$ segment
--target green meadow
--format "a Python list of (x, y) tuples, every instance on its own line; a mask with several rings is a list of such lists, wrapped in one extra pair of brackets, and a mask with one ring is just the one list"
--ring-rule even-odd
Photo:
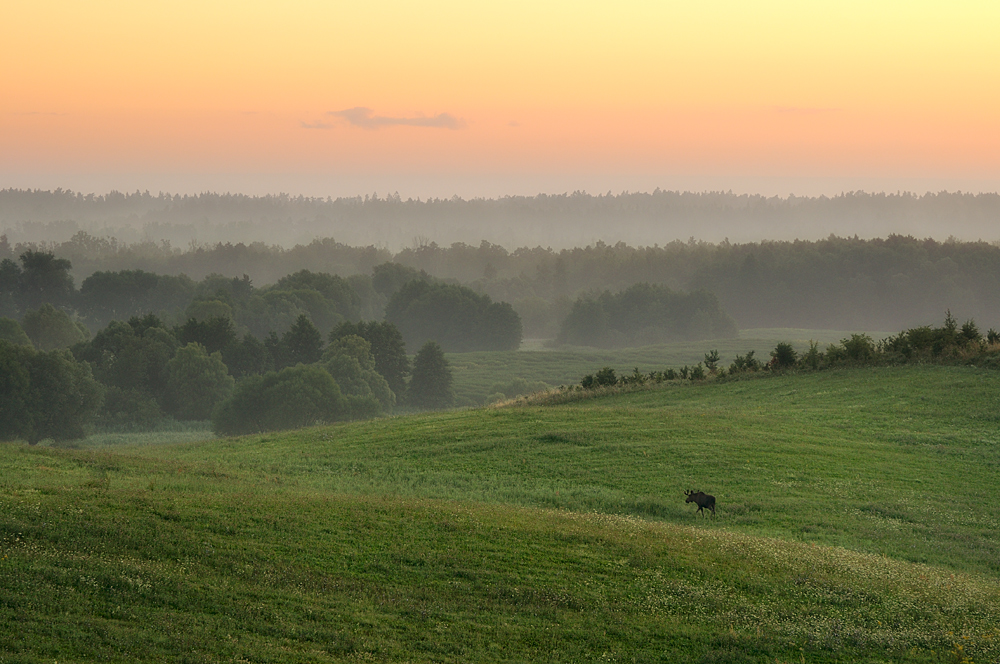
[[(850, 369), (523, 401), (512, 405), (416, 415), (225, 440), (89, 442), (77, 448), (0, 445), (0, 625), (0, 663), (51, 661), (276, 662), (461, 662), (604, 661), (633, 662), (992, 662), (1000, 660), (1000, 373), (970, 367), (918, 366)], [(702, 517), (683, 499), (685, 489), (703, 489), (717, 497), (717, 516)]]
[[(520, 351), (489, 351), (446, 354), (454, 375), (454, 385), (458, 404), (465, 406), (482, 404), (492, 395), (494, 386), (508, 384), (519, 378), (531, 383), (543, 382), (552, 387), (578, 384), (584, 375), (591, 374), (606, 366), (610, 366), (620, 373), (631, 373), (635, 367), (646, 373), (703, 362), (705, 354), (711, 350), (718, 350), (724, 367), (737, 356), (752, 350), (761, 361), (767, 361), (771, 350), (780, 342), (790, 342), (800, 353), (808, 349), (810, 340), (825, 348), (828, 344), (837, 343), (853, 334), (849, 331), (784, 328), (742, 329), (739, 338), (692, 342), (682, 342), (612, 350), (569, 346), (547, 348), (537, 340), (527, 340)], [(875, 339), (883, 337), (884, 333), (868, 332)]]

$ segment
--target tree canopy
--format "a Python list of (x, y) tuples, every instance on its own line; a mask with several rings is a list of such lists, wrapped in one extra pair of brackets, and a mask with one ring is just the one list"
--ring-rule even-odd
[(86, 428), (93, 420), (102, 400), (102, 387), (92, 377), (89, 365), (78, 361), (66, 350), (40, 351), (0, 340), (0, 439), (7, 440), (21, 438), (34, 445), (47, 437), (58, 441), (84, 438)]
[(649, 284), (637, 284), (618, 293), (606, 291), (594, 297), (582, 297), (577, 300), (563, 323), (557, 340), (562, 343), (603, 347), (635, 346), (676, 341), (688, 341), (736, 337), (737, 326), (721, 309), (715, 295), (702, 291), (686, 294), (672, 291), (668, 288)]
[(269, 372), (262, 376), (250, 376), (238, 385), (230, 398), (220, 404), (213, 416), (213, 430), (220, 435), (233, 435), (295, 428), (346, 419), (349, 414), (349, 406), (338, 385), (324, 368), (314, 365), (296, 365), (277, 372)]
[(386, 308), (386, 319), (399, 329), (407, 345), (417, 348), (429, 340), (435, 341), (448, 351), (457, 352), (480, 350), (515, 350), (521, 345), (522, 329), (520, 318), (508, 303), (494, 303), (488, 295), (477, 293), (469, 288), (456, 285), (414, 280), (403, 285), (390, 299)]
[(360, 337), (369, 343), (375, 370), (384, 377), (397, 399), (402, 399), (406, 389), (406, 379), (410, 372), (410, 363), (406, 353), (404, 340), (398, 328), (389, 321), (361, 321), (357, 323), (345, 322), (331, 330), (329, 338), (331, 344), (344, 337), (355, 335)]

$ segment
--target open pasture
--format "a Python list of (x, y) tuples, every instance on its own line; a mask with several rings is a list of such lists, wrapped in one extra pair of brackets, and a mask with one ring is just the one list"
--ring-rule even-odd
[[(996, 661), (1000, 654), (1000, 546), (997, 542), (1000, 375), (965, 367), (913, 367), (854, 370), (666, 388), (585, 399), (557, 406), (524, 406), (422, 415), (220, 441), (75, 450), (0, 446), (0, 623), (20, 627), (0, 634), (0, 662), (57, 661), (774, 661)], [(683, 490), (700, 488), (718, 497), (718, 518), (695, 517)]]
[[(661, 344), (635, 348), (605, 349), (571, 346), (548, 348), (537, 342), (527, 343), (520, 351), (489, 351), (446, 354), (454, 375), (454, 385), (459, 405), (479, 405), (492, 395), (491, 388), (496, 384), (507, 384), (518, 378), (531, 382), (540, 381), (552, 386), (578, 384), (584, 375), (591, 374), (605, 366), (610, 366), (620, 373), (631, 373), (636, 366), (645, 373), (696, 364), (703, 361), (706, 353), (714, 349), (720, 352), (722, 366), (728, 367), (737, 354), (743, 355), (752, 350), (761, 361), (767, 361), (771, 350), (780, 342), (790, 342), (800, 352), (807, 350), (810, 339), (824, 347), (831, 343), (837, 343), (851, 335), (850, 331), (782, 328), (761, 328), (740, 331), (740, 338)], [(874, 339), (886, 335), (870, 331)]]

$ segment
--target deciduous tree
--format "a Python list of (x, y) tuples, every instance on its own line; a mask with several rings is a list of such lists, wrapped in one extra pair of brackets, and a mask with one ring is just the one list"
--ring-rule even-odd
[(196, 342), (192, 342), (177, 350), (176, 354), (167, 364), (167, 410), (181, 420), (202, 420), (209, 419), (215, 406), (230, 395), (235, 381), (229, 374), (219, 352), (209, 354), (204, 347)]
[(345, 419), (349, 414), (348, 406), (336, 382), (324, 368), (316, 365), (296, 365), (277, 372), (269, 372), (262, 376), (250, 376), (239, 384), (230, 398), (220, 404), (213, 416), (213, 430), (218, 434), (231, 435), (296, 428)]

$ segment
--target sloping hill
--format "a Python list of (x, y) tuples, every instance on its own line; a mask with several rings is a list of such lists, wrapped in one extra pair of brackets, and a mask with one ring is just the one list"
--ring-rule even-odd
[[(0, 454), (0, 624), (19, 626), (0, 631), (0, 662), (111, 661), (835, 661), (993, 661), (1000, 657), (997, 520), (999, 375), (963, 367), (852, 370), (635, 392), (563, 404), (443, 413), (195, 444), (93, 451), (2, 446)], [(685, 488), (703, 488), (719, 497), (719, 517), (701, 520), (682, 499)]]

